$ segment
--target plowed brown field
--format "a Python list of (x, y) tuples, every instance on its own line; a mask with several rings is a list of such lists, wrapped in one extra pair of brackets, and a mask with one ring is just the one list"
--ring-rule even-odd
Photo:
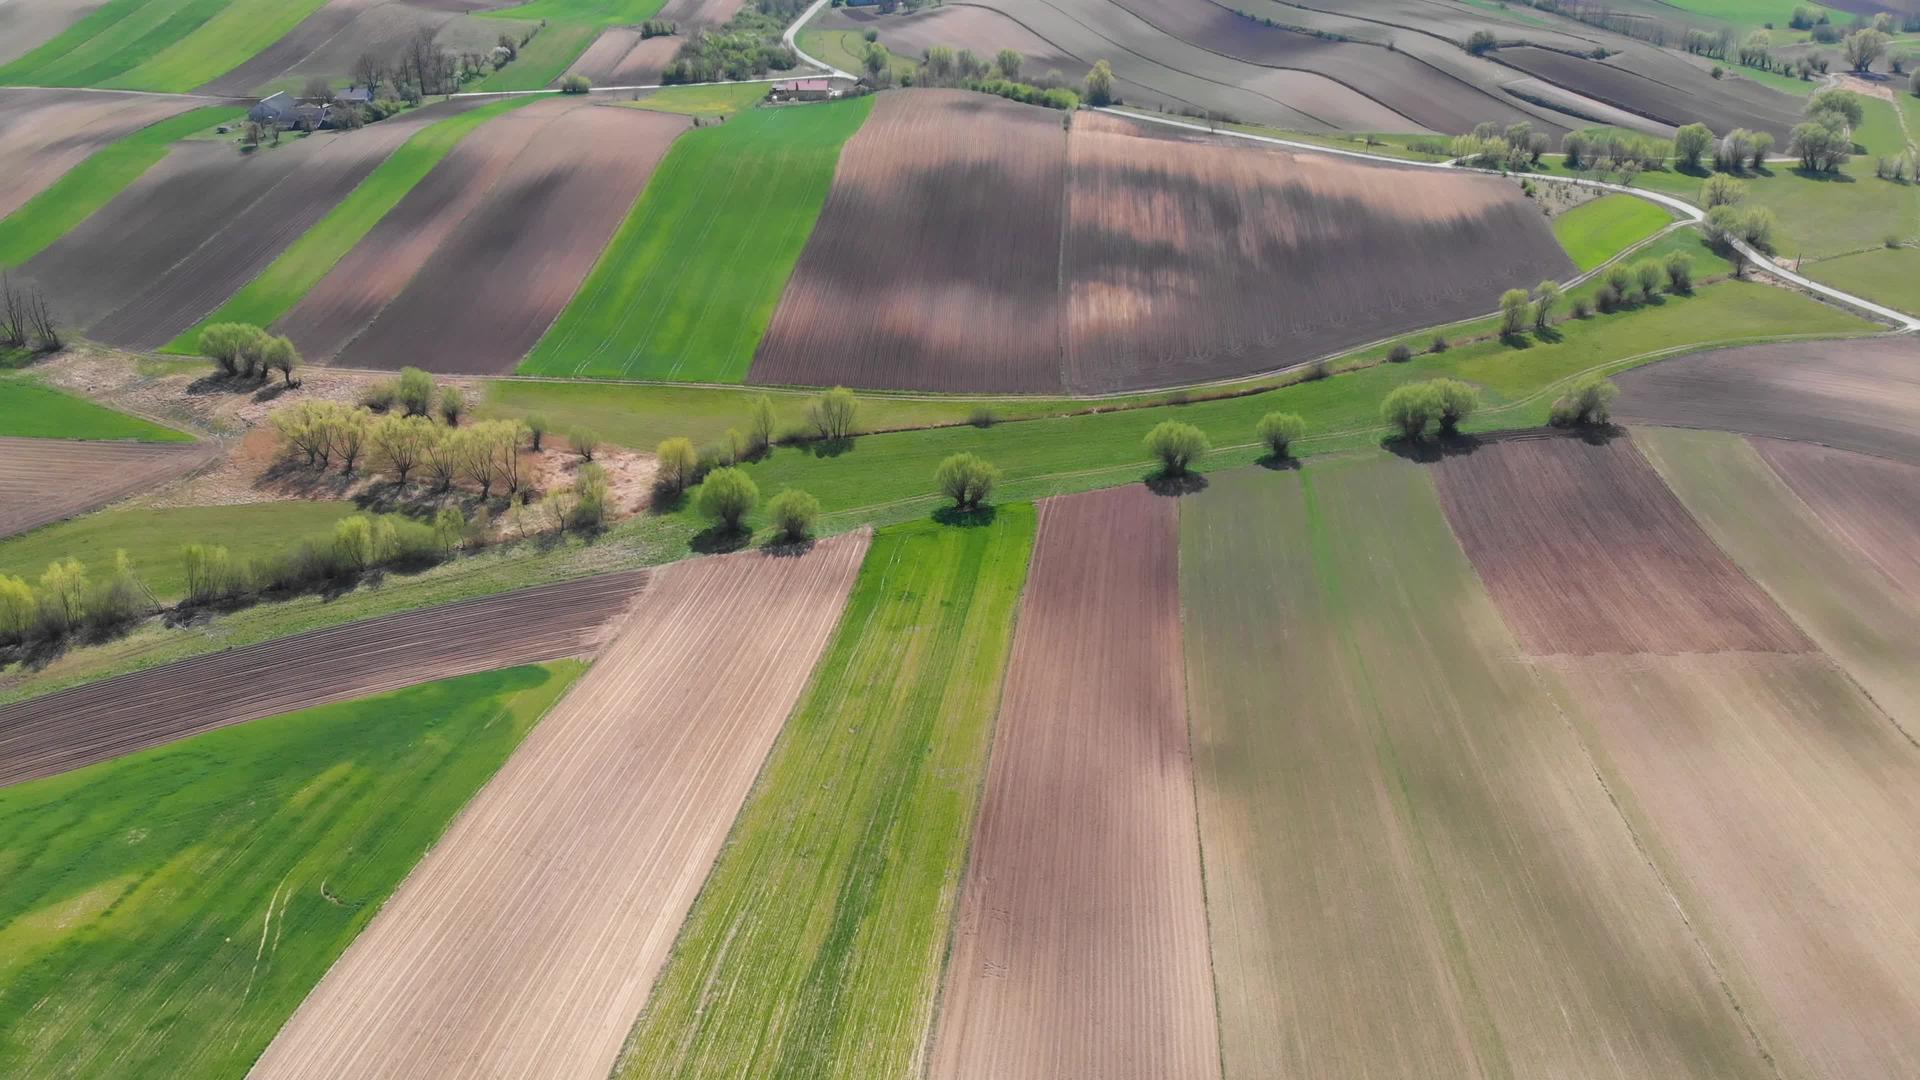
[(451, 234), (477, 209), (534, 138), (564, 111), (563, 102), (540, 102), (489, 121), (464, 138), (361, 239), (273, 328), (290, 337), (308, 358), (317, 361), (332, 359), (371, 323), (389, 302), (399, 295)]
[(1062, 266), (1069, 307), (1066, 388), (1085, 393), (1186, 383), (1281, 367), (1353, 344), (1490, 310), (1504, 287), (1571, 275), (1572, 267), (1535, 206), (1511, 185), (1481, 177), (1437, 175), (1312, 155), (1232, 147), (1198, 139), (1143, 138), (1136, 124), (1107, 114), (1081, 114), (1074, 121), (1067, 231)]
[(648, 579), (642, 570), (520, 590), (328, 628), (157, 667), (0, 707), (0, 786), (65, 771), (230, 724), (463, 674), (587, 653), (598, 646), (609, 620), (623, 612)]
[(1824, 655), (1735, 655), (1556, 658), (1546, 665), (1564, 689), (1563, 704), (1585, 730), (1615, 794), (1678, 895), (1781, 1076), (1881, 1077), (1920, 1076), (1920, 927), (1913, 916), (1920, 904), (1920, 753)]
[(255, 1077), (471, 1077), (605, 1078), (770, 747), (831, 634), (866, 548), (865, 534), (825, 540), (801, 558), (753, 553), (682, 563), (660, 572), (590, 672), (531, 734), (314, 990), (257, 1063)]
[(755, 357), (749, 376), (754, 382), (951, 391), (1042, 392), (1059, 388), (1058, 251), (1067, 150), (1062, 114), (960, 90), (883, 94), (863, 127), (846, 145), (827, 201)]
[(0, 4), (0, 63), (10, 62), (56, 36), (70, 25), (102, 5), (106, 0), (11, 0)]
[(219, 456), (219, 447), (211, 442), (188, 445), (91, 442), (31, 438), (0, 438), (0, 538), (92, 510), (135, 493), (148, 491), (209, 464)]
[(595, 87), (650, 85), (660, 83), (662, 73), (684, 41), (678, 36), (658, 36), (644, 39), (638, 29), (616, 27), (605, 30), (567, 70), (567, 74), (585, 75)]
[(1177, 565), (1177, 504), (1137, 486), (1045, 501), (1040, 505), (1038, 538), (1020, 614), (933, 1044), (932, 1077), (1100, 1077), (1105, 1080), (1219, 1076), (1220, 1066), (1184, 698)]
[(567, 100), (528, 106), (563, 110), (540, 133), (385, 309), (337, 357), (346, 366), (392, 369), (412, 365), (443, 372), (498, 373), (510, 371), (557, 317), (628, 212), (658, 160), (687, 122), (685, 117)]
[(1683, 653), (1734, 650), (1793, 652), (1812, 648), (1803, 633), (1712, 541), (1632, 444), (1623, 438), (1597, 445), (1573, 438), (1554, 437), (1496, 444), (1445, 459), (1432, 472), (1451, 526), (1524, 649), (1532, 654)]
[(1707, 428), (1826, 444), (1920, 465), (1920, 343), (1909, 336), (1843, 341), (1772, 344), (1699, 353), (1635, 369), (1616, 377), (1622, 392), (1615, 410), (1616, 418), (1659, 425)]
[(86, 91), (0, 88), (0, 162), (5, 162), (6, 182), (0, 185), (0, 219), (8, 215), (98, 149), (138, 129), (179, 112), (194, 104), (190, 99), (152, 95), (103, 93)]
[(1675, 55), (1634, 44), (1613, 58), (1596, 60), (1533, 46), (1502, 48), (1489, 54), (1493, 59), (1539, 79), (1632, 113), (1670, 125), (1703, 122), (1718, 133), (1737, 127), (1769, 131), (1784, 148), (1791, 127), (1801, 119), (1802, 99), (1748, 80), (1715, 79)]
[(1757, 452), (1826, 525), (1854, 546), (1869, 563), (1916, 600), (1920, 600), (1920, 467), (1809, 444), (1755, 438)]

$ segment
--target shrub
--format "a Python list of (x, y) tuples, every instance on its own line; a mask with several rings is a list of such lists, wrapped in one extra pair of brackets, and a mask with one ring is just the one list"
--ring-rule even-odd
[(1434, 354), (1444, 353), (1449, 347), (1449, 343), (1446, 337), (1442, 334), (1436, 333), (1431, 340), (1428, 351)]
[(442, 392), (439, 403), (439, 410), (442, 418), (449, 427), (457, 427), (462, 417), (466, 414), (468, 407), (465, 396), (458, 387), (449, 386)]
[(656, 448), (659, 484), (667, 491), (676, 493), (684, 490), (693, 483), (698, 465), (698, 456), (691, 441), (683, 437), (674, 437), (662, 441)]
[(1661, 263), (1648, 259), (1636, 263), (1633, 269), (1636, 283), (1643, 299), (1650, 300), (1654, 297), (1665, 277), (1665, 272)]
[(1473, 31), (1470, 35), (1465, 46), (1466, 51), (1474, 55), (1482, 55), (1496, 48), (1498, 43), (1496, 36), (1489, 30), (1482, 29)]
[(570, 521), (575, 527), (585, 530), (597, 529), (603, 525), (612, 510), (610, 484), (605, 470), (598, 464), (589, 463), (581, 467), (572, 488), (572, 504), (561, 518), (562, 526)]
[(1555, 401), (1550, 412), (1550, 423), (1556, 426), (1590, 426), (1607, 424), (1610, 419), (1610, 406), (1619, 394), (1618, 387), (1609, 379), (1597, 373), (1588, 373), (1576, 381), (1567, 394)]
[(1575, 298), (1572, 304), (1571, 313), (1574, 318), (1584, 320), (1592, 315), (1592, 304), (1586, 297)]
[(32, 632), (37, 622), (38, 602), (32, 586), (20, 578), (0, 574), (0, 642), (23, 642)]
[(1668, 283), (1669, 290), (1674, 294), (1682, 295), (1690, 293), (1693, 287), (1692, 264), (1692, 257), (1684, 251), (1676, 251), (1669, 254), (1664, 261), (1663, 267)]
[(432, 376), (419, 368), (405, 367), (400, 370), (396, 387), (396, 398), (406, 414), (424, 416), (430, 413), (435, 396), (436, 387)]
[(726, 533), (738, 531), (744, 518), (750, 513), (758, 500), (757, 486), (743, 470), (735, 467), (721, 467), (708, 474), (701, 485), (698, 503), (698, 511)]
[(592, 429), (583, 426), (572, 429), (567, 436), (570, 446), (584, 461), (592, 461), (597, 450), (601, 444), (600, 436)]
[(1632, 268), (1624, 263), (1615, 263), (1609, 268), (1605, 277), (1606, 283), (1620, 301), (1627, 301), (1632, 295), (1637, 285), (1637, 278)]
[(985, 502), (1001, 475), (998, 468), (973, 454), (964, 452), (946, 457), (935, 470), (935, 486), (940, 493), (953, 500), (956, 509), (977, 508)]
[(257, 368), (270, 337), (258, 326), (242, 323), (218, 323), (207, 326), (200, 334), (199, 345), (201, 352), (216, 364), (223, 374), (230, 376), (252, 375)]
[(1438, 412), (1438, 399), (1428, 383), (1411, 383), (1396, 388), (1383, 400), (1381, 413), (1383, 421), (1396, 430), (1404, 440), (1418, 441), (1424, 438), (1435, 422)]
[(973, 407), (969, 416), (969, 423), (973, 426), (979, 428), (989, 428), (998, 420), (997, 416), (993, 409), (984, 405)]
[(1397, 343), (1388, 351), (1387, 360), (1393, 363), (1400, 363), (1410, 361), (1412, 354), (1410, 349), (1405, 343)]
[(1210, 451), (1210, 443), (1203, 431), (1193, 425), (1175, 421), (1162, 421), (1145, 436), (1144, 444), (1147, 451), (1161, 462), (1163, 474), (1177, 477), (1186, 473), (1194, 460)]
[(754, 399), (750, 406), (747, 435), (750, 453), (757, 455), (766, 452), (771, 446), (776, 436), (776, 415), (771, 397), (762, 393)]
[(530, 438), (530, 449), (535, 452), (539, 452), (542, 447), (543, 437), (552, 430), (550, 422), (543, 416), (539, 414), (533, 414), (526, 417), (524, 421), (525, 428)]
[(1500, 299), (1501, 322), (1500, 333), (1504, 336), (1511, 337), (1520, 334), (1527, 324), (1531, 303), (1528, 293), (1522, 289), (1510, 289), (1503, 293)]
[(459, 547), (466, 531), (467, 522), (464, 516), (456, 507), (442, 507), (433, 518), (432, 530), (436, 546), (444, 553), (450, 553)]
[(1282, 461), (1288, 457), (1291, 445), (1299, 439), (1305, 429), (1305, 423), (1299, 415), (1290, 413), (1271, 412), (1264, 415), (1256, 424), (1256, 435), (1267, 448), (1271, 457)]
[(769, 501), (767, 509), (772, 524), (781, 539), (788, 542), (799, 542), (809, 536), (820, 514), (820, 503), (812, 495), (797, 489), (787, 489), (778, 493)]
[(1449, 435), (1457, 433), (1459, 424), (1477, 409), (1479, 403), (1478, 392), (1467, 383), (1451, 379), (1437, 379), (1428, 382), (1433, 388), (1438, 405), (1438, 420), (1441, 432)]
[(1545, 331), (1550, 324), (1552, 313), (1562, 299), (1562, 290), (1557, 282), (1549, 279), (1543, 281), (1537, 286), (1533, 303), (1533, 322), (1536, 331)]
[(579, 74), (572, 74), (564, 77), (561, 82), (561, 92), (568, 94), (587, 94), (591, 88), (591, 82), (586, 76)]
[(227, 595), (234, 586), (233, 569), (228, 551), (223, 545), (191, 544), (182, 549), (181, 560), (186, 585), (187, 599), (190, 603), (205, 603)]
[(398, 397), (398, 384), (392, 379), (382, 379), (366, 385), (360, 392), (357, 399), (359, 405), (372, 411), (384, 413), (389, 410), (396, 404)]
[(1702, 205), (1709, 210), (1717, 206), (1737, 204), (1743, 200), (1746, 194), (1745, 185), (1740, 181), (1728, 175), (1717, 173), (1708, 177), (1702, 186), (1701, 195)]

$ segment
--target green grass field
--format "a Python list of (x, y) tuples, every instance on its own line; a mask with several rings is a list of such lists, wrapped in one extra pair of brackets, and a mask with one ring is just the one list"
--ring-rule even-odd
[(531, 0), (523, 5), (479, 13), (484, 17), (521, 20), (531, 22), (544, 20), (551, 24), (573, 24), (601, 27), (638, 24), (657, 15), (664, 6), (664, 0)]
[[(1768, 23), (1785, 33), (1796, 7), (1821, 9), (1822, 5), (1805, 0), (1663, 0), (1664, 4), (1683, 11), (1726, 22), (1747, 30), (1758, 29)], [(1835, 26), (1849, 26), (1853, 17), (1840, 9), (1827, 9)]]
[(969, 527), (920, 522), (877, 531), (835, 638), (787, 726), (680, 936), (616, 1076), (903, 1076), (911, 1073), (931, 1016), (996, 713), (1001, 679), (1034, 531), (1032, 506), (1002, 505), (990, 525)]
[(98, 150), (0, 221), (0, 267), (19, 266), (99, 209), (165, 156), (171, 143), (245, 116), (244, 109), (230, 106), (201, 107), (153, 124)]
[[(796, 37), (796, 43), (802, 51), (842, 70), (855, 73), (864, 73), (864, 60), (868, 46), (862, 31), (850, 29), (803, 29)], [(890, 51), (889, 56), (891, 72), (896, 81), (919, 70), (916, 57)], [(878, 43), (884, 46), (888, 44), (883, 35)]]
[(80, 559), (97, 580), (111, 570), (116, 550), (126, 550), (138, 576), (161, 602), (170, 602), (184, 597), (185, 581), (179, 552), (190, 543), (224, 545), (236, 562), (283, 552), (303, 540), (329, 538), (336, 521), (360, 511), (349, 501), (289, 501), (228, 506), (107, 510), (47, 526), (0, 541), (0, 573), (35, 581), (51, 561), (70, 557)]
[(1575, 207), (1552, 219), (1554, 234), (1580, 271), (1584, 272), (1601, 265), (1625, 249), (1659, 231), (1674, 219), (1670, 213), (1656, 204), (1630, 195), (1609, 194)]
[(768, 88), (767, 83), (733, 83), (698, 86), (674, 86), (651, 92), (635, 101), (620, 103), (633, 108), (695, 116), (704, 119), (725, 118), (753, 107), (766, 99)]
[(60, 1075), (241, 1076), (308, 992), (466, 803), (583, 668), (575, 661), (467, 676), (238, 725), (0, 792), (0, 1073), (21, 1078)]
[(626, 377), (732, 382), (742, 379), (825, 199), (843, 143), (859, 128), (873, 106), (871, 97), (846, 102), (748, 111), (723, 124), (680, 135), (578, 293), (519, 369), (524, 374)]
[(1827, 284), (1908, 313), (1920, 315), (1920, 249), (1905, 247), (1894, 249), (1882, 248), (1807, 264), (1802, 269), (1808, 276)]
[(107, 0), (56, 37), (0, 68), (0, 85), (98, 86), (171, 92), (186, 92), (231, 70), (271, 44), (322, 4), (323, 0)]
[(195, 441), (191, 435), (140, 418), (100, 406), (86, 399), (52, 388), (28, 377), (0, 376), (0, 436), (94, 440), (125, 440), (166, 443)]
[(286, 313), (470, 132), (491, 118), (539, 99), (523, 97), (491, 102), (435, 123), (416, 133), (384, 160), (353, 191), (216, 311), (163, 347), (164, 352), (195, 355), (200, 331), (213, 323), (240, 322), (266, 327)]

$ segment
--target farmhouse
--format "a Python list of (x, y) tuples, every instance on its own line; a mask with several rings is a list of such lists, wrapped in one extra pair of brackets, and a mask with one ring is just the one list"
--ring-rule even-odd
[(256, 122), (289, 125), (294, 121), (298, 103), (292, 95), (284, 91), (280, 91), (258, 101), (249, 111), (248, 118)]
[(809, 78), (778, 82), (774, 83), (769, 93), (769, 101), (811, 101), (826, 100), (839, 95), (832, 87), (828, 78)]

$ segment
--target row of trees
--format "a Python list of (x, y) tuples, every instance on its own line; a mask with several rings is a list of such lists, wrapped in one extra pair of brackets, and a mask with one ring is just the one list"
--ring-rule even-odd
[(295, 386), (294, 373), (302, 364), (302, 358), (288, 337), (272, 335), (258, 326), (242, 323), (215, 323), (202, 330), (198, 346), (201, 353), (229, 378), (263, 379), (278, 370), (288, 388)]
[(32, 348), (37, 351), (50, 352), (60, 349), (63, 343), (57, 321), (43, 294), (38, 289), (17, 286), (7, 274), (0, 273), (0, 345), (14, 349)]
[(40, 640), (56, 641), (79, 631), (107, 632), (129, 622), (155, 607), (150, 591), (137, 575), (125, 550), (116, 550), (112, 567), (105, 576), (95, 581), (84, 564), (77, 558), (62, 558), (48, 565), (34, 584), (18, 576), (0, 575), (0, 644), (20, 644)]
[(1497, 124), (1489, 122), (1478, 124), (1471, 133), (1454, 138), (1451, 145), (1451, 154), (1473, 166), (1521, 171), (1538, 164), (1551, 145), (1551, 139), (1543, 133), (1534, 132), (1529, 122), (1521, 121), (1502, 128)]

